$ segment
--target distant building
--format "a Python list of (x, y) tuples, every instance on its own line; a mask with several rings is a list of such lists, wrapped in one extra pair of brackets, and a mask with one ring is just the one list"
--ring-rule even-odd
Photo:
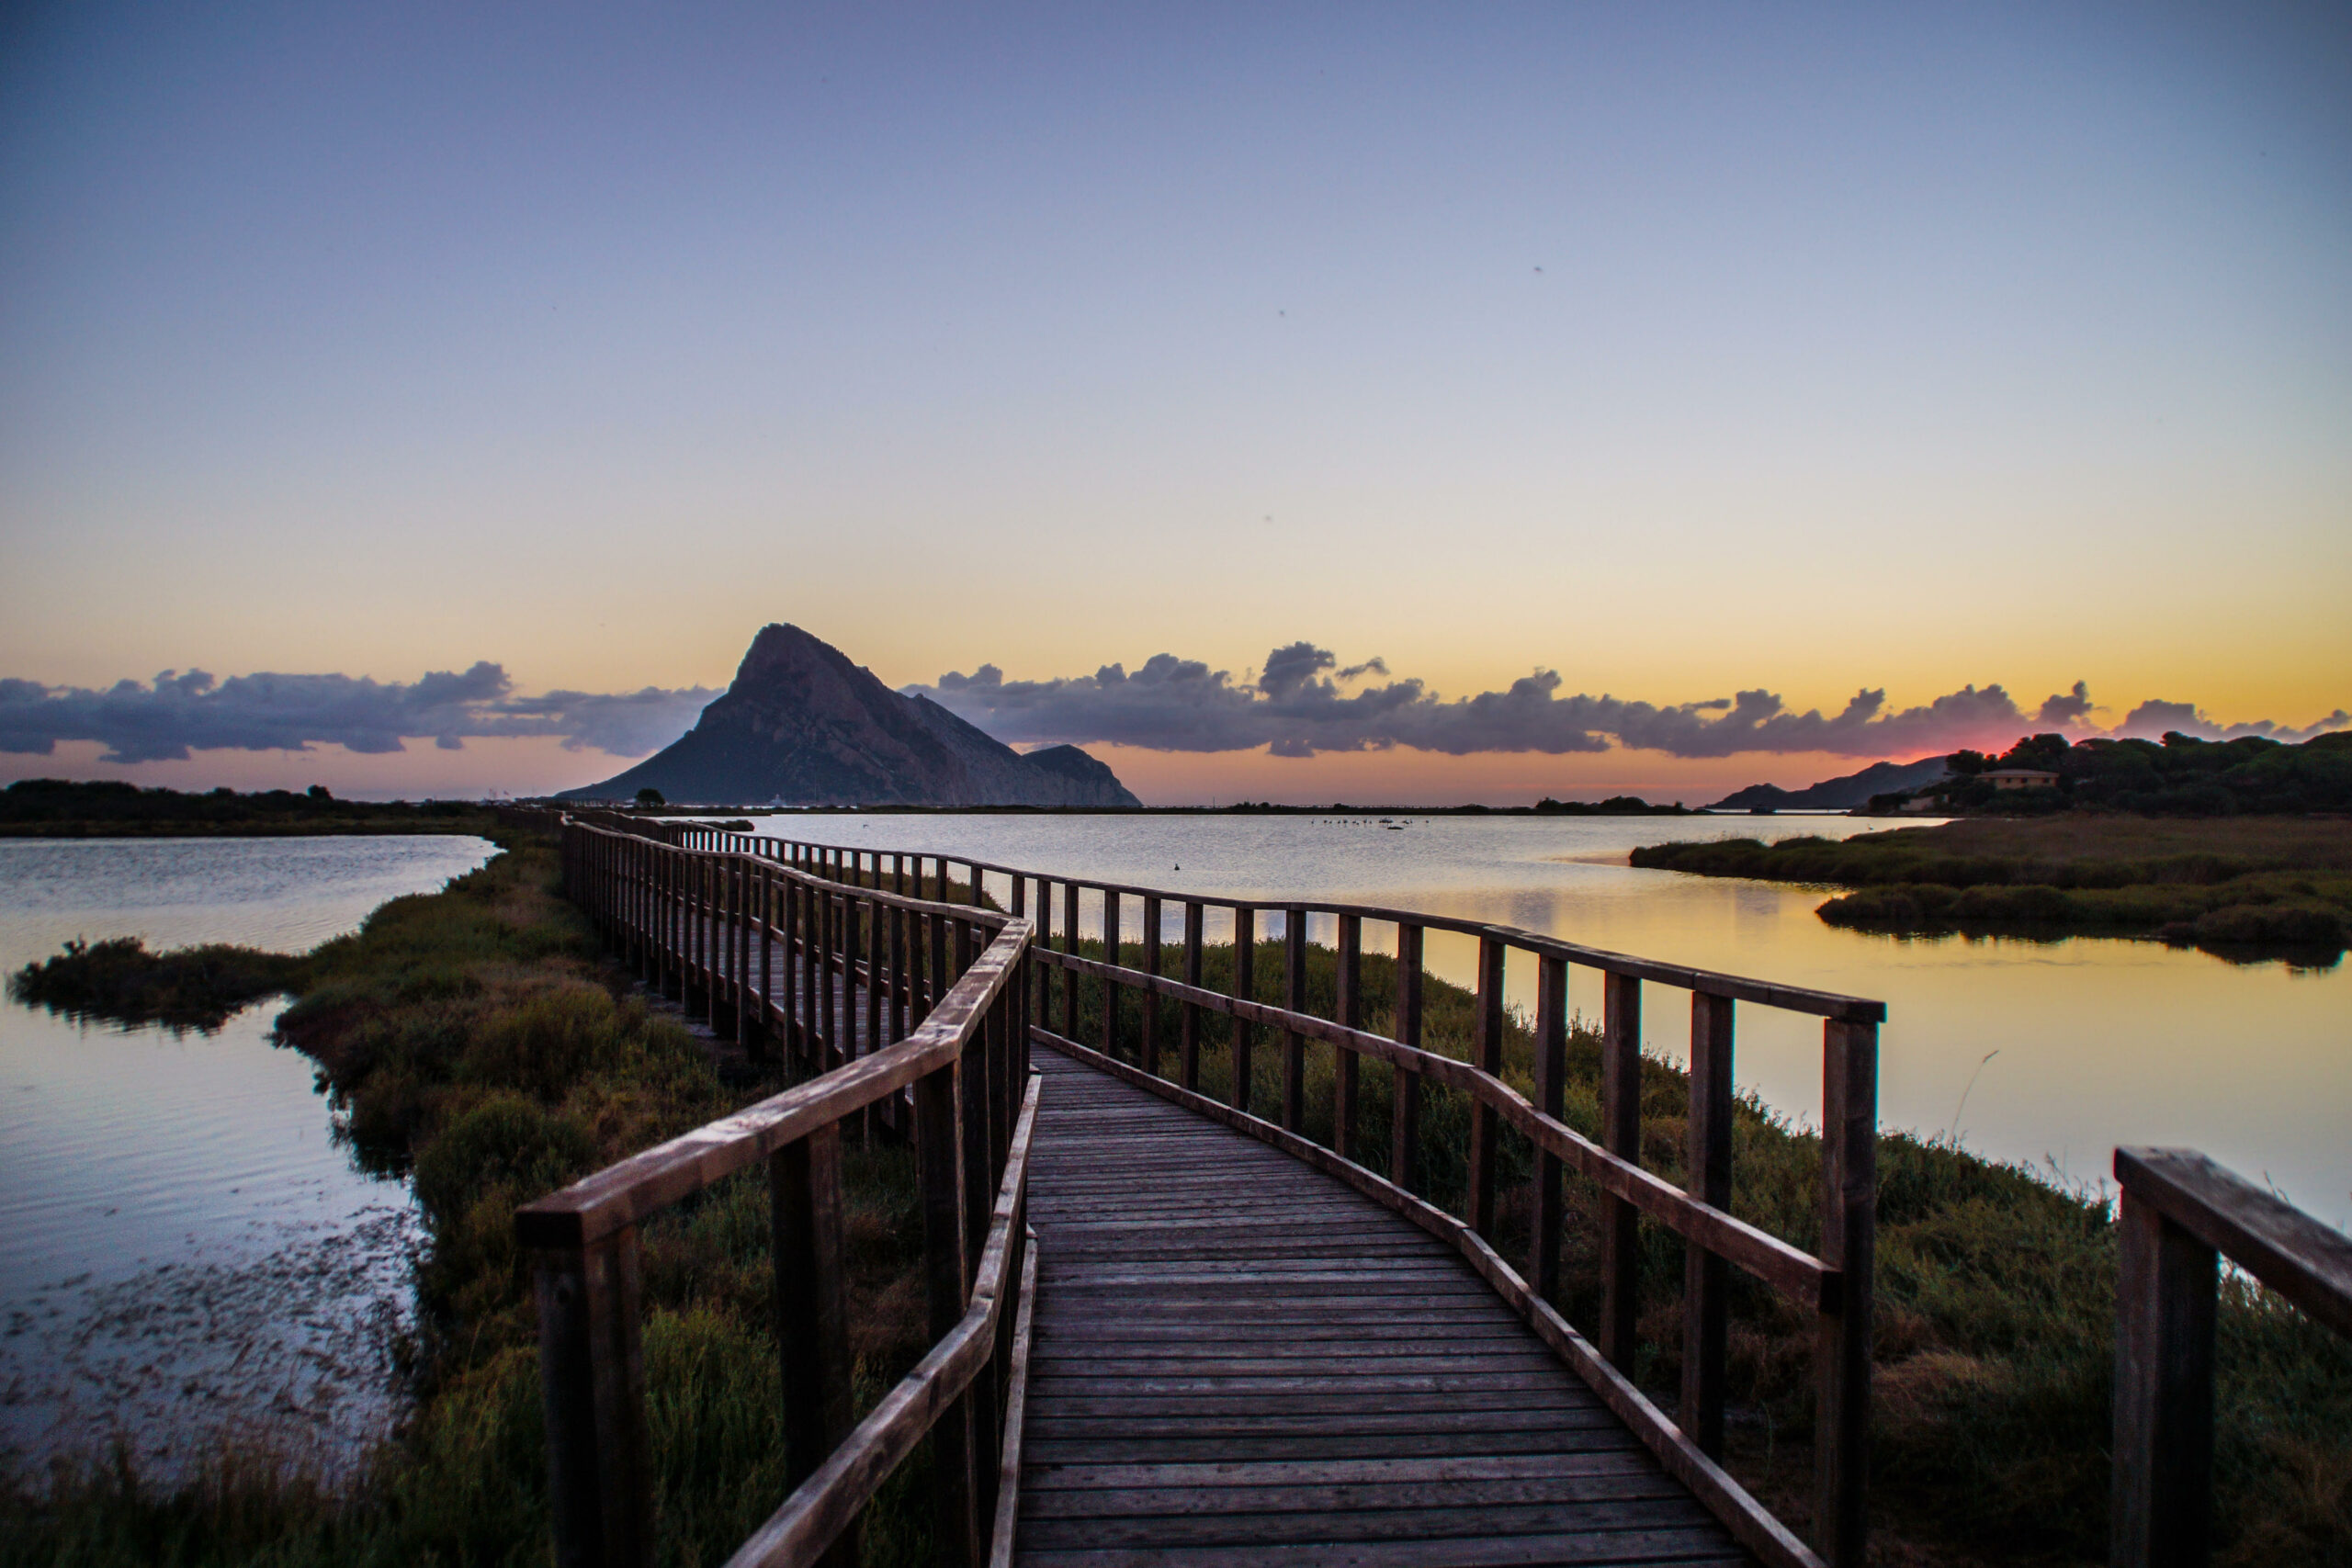
[(1904, 800), (1898, 808), (1901, 812), (1914, 814), (1926, 814), (1939, 810), (1942, 804), (1937, 797), (1929, 795), (1919, 795)]
[(2054, 772), (2030, 769), (2006, 768), (1989, 771), (1977, 776), (1992, 784), (1997, 791), (2056, 787), (2060, 775)]

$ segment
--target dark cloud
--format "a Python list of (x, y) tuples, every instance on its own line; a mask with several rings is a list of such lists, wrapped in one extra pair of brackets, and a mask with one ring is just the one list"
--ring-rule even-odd
[[(1406, 747), (1454, 755), (1482, 752), (1592, 753), (1621, 745), (1694, 758), (1746, 753), (1820, 751), (1856, 756), (1918, 756), (2013, 739), (2031, 730), (2062, 729), (2080, 737), (2108, 733), (2087, 720), (2093, 705), (2086, 684), (2052, 696), (2029, 713), (2000, 684), (1964, 687), (1921, 705), (1890, 710), (1883, 689), (1862, 688), (1837, 714), (1790, 710), (1780, 696), (1761, 688), (1667, 706), (1610, 695), (1566, 694), (1558, 673), (1540, 669), (1500, 690), (1447, 701), (1415, 679), (1392, 679), (1343, 693), (1341, 682), (1389, 670), (1379, 659), (1340, 669), (1333, 653), (1303, 640), (1272, 649), (1253, 682), (1162, 652), (1131, 673), (1114, 662), (1086, 677), (1009, 682), (994, 664), (905, 689), (933, 698), (1000, 739), (1019, 743), (1124, 744), (1162, 750), (1216, 752), (1268, 748), (1278, 757)], [(2265, 724), (2230, 729), (2297, 739), (2346, 723), (2341, 712), (2305, 731)], [(2132, 727), (2154, 705), (2143, 705), (2117, 733), (2138, 733)]]
[(20, 679), (0, 679), (0, 753), (48, 755), (59, 741), (96, 741), (105, 747), (104, 761), (122, 763), (181, 760), (202, 750), (302, 750), (324, 742), (371, 754), (402, 750), (407, 739), (430, 739), (439, 750), (459, 750), (469, 738), (555, 737), (568, 748), (638, 757), (684, 734), (716, 693), (705, 688), (606, 694), (558, 691), (536, 697), (515, 697), (507, 673), (496, 663), (481, 660), (463, 671), (434, 671), (408, 684), (334, 674), (253, 674), (218, 682), (203, 671), (166, 671), (146, 684), (126, 680), (106, 689), (52, 687)]
[(2036, 724), (2045, 730), (2063, 730), (2078, 728), (2084, 723), (2094, 705), (2089, 697), (2086, 682), (2077, 680), (2070, 693), (2054, 694), (2045, 699), (2037, 716)]
[(2156, 739), (2172, 731), (2209, 741), (2255, 736), (2292, 743), (2352, 725), (2352, 715), (2342, 708), (2305, 728), (2294, 728), (2266, 720), (2223, 726), (2207, 716), (2191, 703), (2150, 699), (2132, 709), (2112, 733), (2118, 737)]

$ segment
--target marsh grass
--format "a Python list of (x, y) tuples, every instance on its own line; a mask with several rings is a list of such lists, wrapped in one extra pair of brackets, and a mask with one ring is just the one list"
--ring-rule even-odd
[[(2107, 1552), (2116, 1249), (2108, 1195), (1979, 1157), (1951, 1141), (1891, 1132), (1880, 1139), (1873, 1465), (1874, 1561), (1896, 1563), (2103, 1562)], [(2220, 1315), (2216, 1478), (2217, 1562), (2233, 1565), (2352, 1563), (2352, 1346), (2248, 1280), (2225, 1280)], [(1810, 1316), (1735, 1270), (1728, 1366), (1731, 1469), (1783, 1518), (1802, 1527), (1810, 1513), (1813, 1329)], [(1810, 1251), (1820, 1245), (1819, 1139), (1746, 1095), (1735, 1106), (1733, 1213)], [(1641, 1225), (1639, 1382), (1669, 1411), (1679, 1390), (1684, 1250), (1679, 1237), (1646, 1221)], [(1456, 1214), (1466, 1212), (1470, 1107), (1464, 1095), (1423, 1084), (1420, 1191)], [(1572, 1177), (1566, 1181), (1562, 1310), (1589, 1333), (1600, 1311), (1599, 1189)], [(1683, 1180), (1687, 1077), (1654, 1057), (1642, 1065), (1642, 1163), (1671, 1182)], [(1523, 1269), (1532, 1235), (1532, 1146), (1506, 1129), (1498, 1138), (1498, 1247)], [(1432, 976), (1424, 977), (1424, 1045), (1464, 1061), (1472, 1057), (1476, 996)], [(1600, 1136), (1600, 1036), (1580, 1019), (1569, 1032), (1565, 1121), (1589, 1136)], [(1384, 1063), (1361, 1065), (1357, 1161), (1388, 1175), (1393, 1074)], [(1305, 1130), (1328, 1146), (1333, 1120), (1333, 1049), (1306, 1042)], [(1251, 1109), (1279, 1116), (1283, 1035), (1260, 1027), (1252, 1034)], [(1200, 1089), (1222, 1100), (1232, 1086), (1231, 1020), (1202, 1015)], [(1503, 1077), (1532, 1098), (1534, 1054), (1530, 1020), (1514, 1010), (1506, 1018)], [(1388, 1032), (1395, 960), (1368, 952), (1362, 958), (1367, 1028)], [(1309, 947), (1306, 1010), (1334, 1017), (1337, 965), (1329, 948)], [(1253, 961), (1257, 1000), (1282, 1003), (1283, 943), (1262, 942)], [(1137, 1061), (1145, 1000), (1131, 993), (1120, 998), (1120, 1057)], [(1080, 1042), (1101, 1047), (1102, 985), (1080, 982)], [(1175, 1077), (1182, 1006), (1160, 1001), (1161, 1073)], [(1204, 953), (1204, 986), (1229, 990), (1231, 951)], [(1046, 1022), (1060, 1031), (1066, 976), (1055, 976)]]
[(270, 996), (298, 989), (308, 971), (303, 958), (230, 944), (208, 944), (152, 953), (140, 937), (66, 942), (62, 951), (42, 961), (28, 964), (9, 976), (6, 986), (10, 998), (69, 1018), (132, 1026), (158, 1023), (174, 1032), (216, 1032), (236, 1011)]

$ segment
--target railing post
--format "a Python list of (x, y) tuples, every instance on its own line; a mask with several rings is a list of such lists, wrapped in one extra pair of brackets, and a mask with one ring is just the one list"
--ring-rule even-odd
[(909, 960), (910, 915), (904, 908), (892, 908), (888, 917), (889, 939), (888, 981), (888, 1021), (890, 1036), (894, 1042), (902, 1040), (908, 1035), (911, 982)]
[[(1479, 1069), (1495, 1077), (1501, 1077), (1504, 1016), (1505, 943), (1496, 938), (1480, 937), (1473, 1055)], [(1497, 1119), (1493, 1109), (1482, 1100), (1473, 1099), (1469, 1157), (1469, 1223), (1477, 1235), (1492, 1240), (1496, 1198)]]
[[(1397, 1186), (1408, 1191), (1419, 1191), (1419, 1138), (1421, 1081), (1419, 1073), (1399, 1066), (1394, 1069), (1392, 1083), (1392, 1140), (1389, 1178)], [(1401, 1043), (1417, 1047), (1421, 1044), (1424, 931), (1419, 925), (1398, 923), (1396, 981), (1395, 1038)]]
[[(1121, 908), (1119, 894), (1107, 888), (1103, 892), (1103, 930), (1102, 942), (1102, 961), (1114, 967), (1120, 964)], [(1102, 983), (1102, 1052), (1107, 1056), (1117, 1060), (1117, 1027), (1119, 1006), (1118, 987), (1107, 976)]]
[(933, 914), (924, 918), (925, 932), (924, 948), (929, 977), (926, 1013), (939, 1006), (949, 989), (947, 936), (945, 917)]
[[(1255, 910), (1238, 904), (1235, 908), (1229, 994), (1238, 999), (1254, 1000)], [(1230, 1053), (1232, 1073), (1228, 1103), (1245, 1114), (1249, 1111), (1251, 1087), (1253, 1029), (1247, 1020), (1238, 1014), (1231, 1019)]]
[(640, 1280), (638, 1237), (631, 1226), (581, 1247), (539, 1251), (533, 1269), (539, 1325), (543, 1412), (548, 1460), (551, 1517), (557, 1568), (639, 1568), (652, 1562), (651, 1515), (639, 1317)]
[(723, 1021), (720, 1008), (723, 969), (721, 931), (722, 863), (705, 852), (696, 854), (697, 878), (697, 904), (696, 942), (703, 992), (702, 1001), (706, 1025), (718, 1034)]
[(804, 1071), (813, 1057), (808, 1013), (810, 1004), (809, 953), (815, 944), (808, 939), (807, 886), (796, 877), (785, 882), (784, 918), (784, 953), (786, 975), (786, 1023), (787, 1049), (790, 1059)]
[(2217, 1253), (2127, 1187), (2122, 1190), (2119, 1230), (2110, 1568), (2202, 1568), (2210, 1553), (2213, 1427), (2213, 1358), (2217, 1298)]
[[(899, 1038), (889, 1029), (890, 996), (888, 947), (890, 909), (876, 897), (865, 899), (865, 958), (866, 968), (865, 989), (867, 1015), (865, 1032), (868, 1054), (878, 1052)], [(874, 871), (877, 890), (883, 876), (878, 858)]]
[(735, 981), (734, 987), (735, 1038), (749, 1048), (751, 1040), (752, 913), (752, 902), (750, 862), (740, 854), (732, 860), (732, 895), (734, 912)]
[(758, 1017), (761, 1059), (765, 1060), (776, 1055), (776, 1032), (774, 1026), (774, 974), (775, 910), (778, 881), (773, 866), (763, 859), (758, 866), (759, 980)]
[[(1693, 991), (1689, 1065), (1689, 1101), (1686, 1118), (1686, 1190), (1694, 1199), (1728, 1212), (1732, 1191), (1733, 1047), (1734, 1004), (1730, 998)], [(1724, 1260), (1695, 1241), (1686, 1243), (1682, 1365), (1679, 1422), (1687, 1437), (1710, 1458), (1720, 1458), (1723, 1445), (1728, 1277)]]
[[(1362, 987), (1361, 917), (1353, 914), (1340, 914), (1335, 937), (1336, 957), (1335, 1021), (1347, 1028), (1360, 1030), (1363, 1022)], [(1331, 1148), (1343, 1159), (1354, 1160), (1360, 1089), (1360, 1059), (1355, 1050), (1335, 1048), (1334, 1120)]]
[(1834, 1303), (1820, 1314), (1815, 1448), (1816, 1469), (1816, 1547), (1834, 1568), (1863, 1568), (1868, 1535), (1867, 1504), (1874, 1259), (1877, 1032), (1874, 1023), (1826, 1022), (1823, 1107), (1823, 1262), (1839, 1272)]
[[(1054, 1014), (1053, 1002), (1056, 969), (1052, 964), (1035, 964), (1031, 966), (1034, 977), (1034, 1017), (1040, 1026), (1050, 1029)], [(1038, 950), (1052, 951), (1053, 909), (1052, 883), (1043, 876), (1036, 878), (1036, 906), (1033, 945)]]
[[(770, 1156), (771, 1214), (782, 1389), (786, 1490), (797, 1487), (828, 1459), (852, 1427), (851, 1363), (848, 1350), (842, 1225), (840, 1125), (829, 1122)], [(854, 1525), (825, 1556), (829, 1568), (849, 1568), (858, 1558)]]
[[(1306, 910), (1295, 904), (1284, 910), (1284, 943), (1285, 964), (1284, 1007), (1292, 1012), (1305, 1012), (1306, 1004)], [(1284, 1033), (1282, 1102), (1282, 1126), (1295, 1134), (1304, 1128), (1306, 1037), (1295, 1031)]]
[[(1080, 886), (1075, 880), (1063, 883), (1063, 912), (1062, 952), (1074, 956), (1078, 951), (1080, 918)], [(1064, 1037), (1074, 1041), (1079, 1038), (1080, 986), (1077, 972), (1066, 969), (1063, 974), (1064, 1026), (1061, 1032)]]
[[(1196, 901), (1187, 900), (1184, 907), (1184, 955), (1183, 984), (1199, 989), (1203, 984), (1204, 906)], [(1197, 1092), (1202, 1010), (1197, 1004), (1187, 1002), (1182, 1009), (1180, 1040), (1180, 1072), (1182, 1088)]]
[[(1605, 973), (1601, 1127), (1603, 1147), (1631, 1163), (1641, 1159), (1641, 1055), (1640, 981), (1634, 977)], [(1603, 1199), (1602, 1249), (1603, 1296), (1598, 1347), (1611, 1364), (1630, 1373), (1635, 1364), (1639, 1257), (1638, 1209), (1625, 1200), (1611, 1197)]]
[[(1555, 1121), (1562, 1118), (1565, 1107), (1567, 981), (1565, 959), (1539, 953), (1539, 977), (1535, 1025), (1535, 1109)], [(1560, 1247), (1563, 1218), (1562, 1162), (1556, 1155), (1539, 1148), (1535, 1163), (1530, 1281), (1540, 1298), (1557, 1305), (1560, 1280)]]
[[(1159, 1073), (1160, 1038), (1159, 1020), (1160, 1007), (1159, 995), (1147, 989), (1139, 998), (1142, 1010), (1142, 1035), (1139, 1048), (1141, 1070), (1156, 1077)], [(1162, 900), (1148, 894), (1143, 899), (1143, 967), (1146, 974), (1158, 977), (1162, 972)]]
[[(915, 1134), (923, 1215), (930, 1338), (935, 1344), (956, 1327), (968, 1303), (965, 1170), (961, 1148), (960, 1063), (951, 1061), (915, 1081)], [(933, 1428), (934, 1464), (934, 1561), (954, 1568), (968, 1568), (979, 1561), (980, 1540), (971, 1400), (959, 1395)]]

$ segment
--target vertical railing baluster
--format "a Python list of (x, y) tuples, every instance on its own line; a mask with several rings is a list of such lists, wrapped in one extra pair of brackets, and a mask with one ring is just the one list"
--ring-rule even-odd
[[(930, 1338), (935, 1345), (957, 1326), (968, 1303), (966, 1207), (974, 1198), (966, 1190), (962, 1146), (961, 1064), (950, 1061), (915, 1082), (915, 1135), (922, 1206)], [(953, 1568), (969, 1568), (979, 1561), (980, 1541), (972, 1402), (959, 1395), (932, 1428), (933, 1521), (933, 1560)], [(935, 948), (940, 918), (932, 917)]]
[(772, 863), (763, 858), (758, 868), (758, 916), (760, 934), (759, 990), (759, 1012), (762, 1056), (765, 1058), (775, 1055), (775, 1003), (774, 997), (775, 919), (777, 881)]
[(797, 874), (786, 886), (786, 966), (790, 976), (789, 1025), (794, 1059), (800, 1071), (808, 1071), (816, 1059), (813, 1037), (813, 978), (812, 955), (815, 945), (810, 929), (811, 908), (808, 884), (799, 878), (806, 873)]
[[(1421, 1074), (1398, 1066), (1393, 1075), (1390, 1180), (1411, 1192), (1421, 1189), (1419, 1152)], [(1417, 924), (1400, 922), (1397, 927), (1396, 988), (1394, 1037), (1401, 1043), (1419, 1047), (1422, 1039), (1423, 961), (1424, 930)]]
[[(1294, 904), (1284, 909), (1284, 1009), (1303, 1014), (1306, 1010), (1306, 923), (1305, 908)], [(1295, 1134), (1302, 1133), (1305, 1122), (1306, 1038), (1301, 1033), (1285, 1031), (1283, 1046), (1282, 1104), (1282, 1126)]]
[[(1184, 958), (1183, 983), (1197, 989), (1203, 986), (1204, 908), (1198, 901), (1187, 900), (1184, 906)], [(1180, 1068), (1182, 1088), (1197, 1092), (1202, 1015), (1199, 1005), (1188, 1001), (1182, 1010), (1180, 1043)]]
[(1866, 1555), (1875, 1214), (1877, 1026), (1833, 1020), (1825, 1025), (1825, 1068), (1823, 1103), (1823, 1262), (1838, 1271), (1835, 1303), (1821, 1314), (1815, 1425), (1817, 1548), (1835, 1568), (1862, 1568)]
[[(1102, 893), (1103, 922), (1102, 947), (1103, 961), (1114, 968), (1120, 964), (1121, 917), (1119, 894), (1107, 888)], [(1118, 987), (1107, 976), (1102, 981), (1102, 1049), (1106, 1056), (1117, 1059)]]
[[(1641, 1157), (1641, 983), (1636, 977), (1605, 974), (1601, 1109), (1603, 1146), (1622, 1158), (1639, 1164)], [(1601, 1265), (1603, 1298), (1598, 1346), (1611, 1363), (1630, 1373), (1635, 1364), (1639, 1255), (1638, 1210), (1628, 1201), (1610, 1196), (1603, 1199)]]
[[(1074, 956), (1078, 951), (1080, 924), (1080, 886), (1076, 881), (1063, 883), (1063, 914), (1062, 952)], [(1062, 1035), (1074, 1041), (1079, 1039), (1080, 994), (1079, 978), (1075, 971), (1064, 970), (1064, 1008)]]
[[(1040, 1026), (1051, 1031), (1056, 1011), (1054, 1002), (1057, 967), (1049, 964), (1035, 965), (1035, 1014)], [(1053, 886), (1050, 880), (1041, 876), (1037, 880), (1036, 923), (1034, 946), (1049, 952), (1053, 946), (1054, 907)]]
[(752, 1043), (752, 1015), (751, 1010), (752, 914), (752, 861), (740, 852), (734, 859), (736, 972), (734, 992), (736, 1028), (736, 1039), (756, 1056), (756, 1049)]
[[(1363, 1023), (1362, 968), (1362, 917), (1351, 913), (1340, 915), (1335, 934), (1336, 969), (1335, 1021), (1351, 1030), (1361, 1030)], [(1359, 1105), (1361, 1059), (1354, 1050), (1335, 1047), (1334, 1121), (1331, 1147), (1342, 1159), (1354, 1160)]]
[[(839, 1123), (827, 1123), (770, 1156), (771, 1224), (782, 1398), (786, 1489), (796, 1488), (829, 1459), (852, 1427), (852, 1368), (848, 1347), (841, 1183), (841, 1135)], [(828, 1568), (849, 1568), (858, 1558), (854, 1524), (822, 1559)]]
[[(1241, 1000), (1254, 1000), (1255, 932), (1255, 910), (1246, 906), (1235, 905), (1229, 995)], [(1235, 1109), (1248, 1114), (1251, 1090), (1253, 1026), (1238, 1013), (1231, 1019), (1230, 1053), (1232, 1072), (1228, 1103)]]
[(925, 949), (929, 976), (926, 1011), (938, 1007), (945, 996), (949, 986), (947, 968), (949, 961), (945, 919), (944, 916), (934, 914), (925, 918), (926, 931)]
[[(1539, 954), (1535, 1034), (1535, 1109), (1556, 1121), (1565, 1113), (1567, 982), (1566, 960), (1550, 954)], [(1563, 1222), (1562, 1162), (1557, 1155), (1539, 1148), (1535, 1162), (1530, 1279), (1539, 1297), (1556, 1305), (1559, 1300), (1561, 1229)]]
[[(1474, 1059), (1481, 1070), (1498, 1080), (1502, 1076), (1506, 945), (1499, 938), (1480, 937), (1474, 1031)], [(1476, 1233), (1491, 1242), (1494, 1233), (1498, 1144), (1498, 1123), (1495, 1111), (1482, 1099), (1473, 1098), (1469, 1156), (1469, 1223)]]
[(906, 910), (893, 906), (888, 916), (890, 949), (889, 957), (888, 1026), (893, 1043), (905, 1039), (909, 1032), (910, 976), (908, 959), (909, 918)]
[[(1734, 1005), (1731, 998), (1693, 991), (1689, 1066), (1689, 1102), (1686, 1122), (1686, 1190), (1698, 1201), (1728, 1212), (1732, 1189), (1732, 1121), (1734, 1106)], [(1721, 1458), (1724, 1438), (1728, 1279), (1724, 1259), (1695, 1242), (1687, 1242), (1679, 1424), (1688, 1437), (1710, 1458)]]
[(844, 1021), (846, 1005), (842, 971), (847, 942), (844, 923), (849, 909), (837, 877), (830, 878), (820, 891), (825, 944), (820, 968), (825, 1036), (824, 1069), (829, 1071), (844, 1065), (855, 1043)]
[[(1140, 1064), (1144, 1072), (1157, 1077), (1159, 1073), (1160, 1038), (1160, 1000), (1157, 993), (1145, 987), (1139, 997), (1142, 1012), (1142, 1032), (1140, 1043)], [(1148, 894), (1143, 897), (1143, 972), (1156, 977), (1161, 974), (1162, 955), (1162, 900)]]
[(2109, 1568), (2200, 1568), (2210, 1558), (2212, 1484), (2213, 1378), (2219, 1254), (2126, 1185), (2120, 1193)]
[(538, 1315), (543, 1414), (549, 1472), (549, 1500), (557, 1562), (564, 1568), (644, 1568), (652, 1562), (652, 1506), (640, 1329), (641, 1273), (638, 1235), (632, 1226), (582, 1246), (539, 1250), (534, 1259), (534, 1286)]

